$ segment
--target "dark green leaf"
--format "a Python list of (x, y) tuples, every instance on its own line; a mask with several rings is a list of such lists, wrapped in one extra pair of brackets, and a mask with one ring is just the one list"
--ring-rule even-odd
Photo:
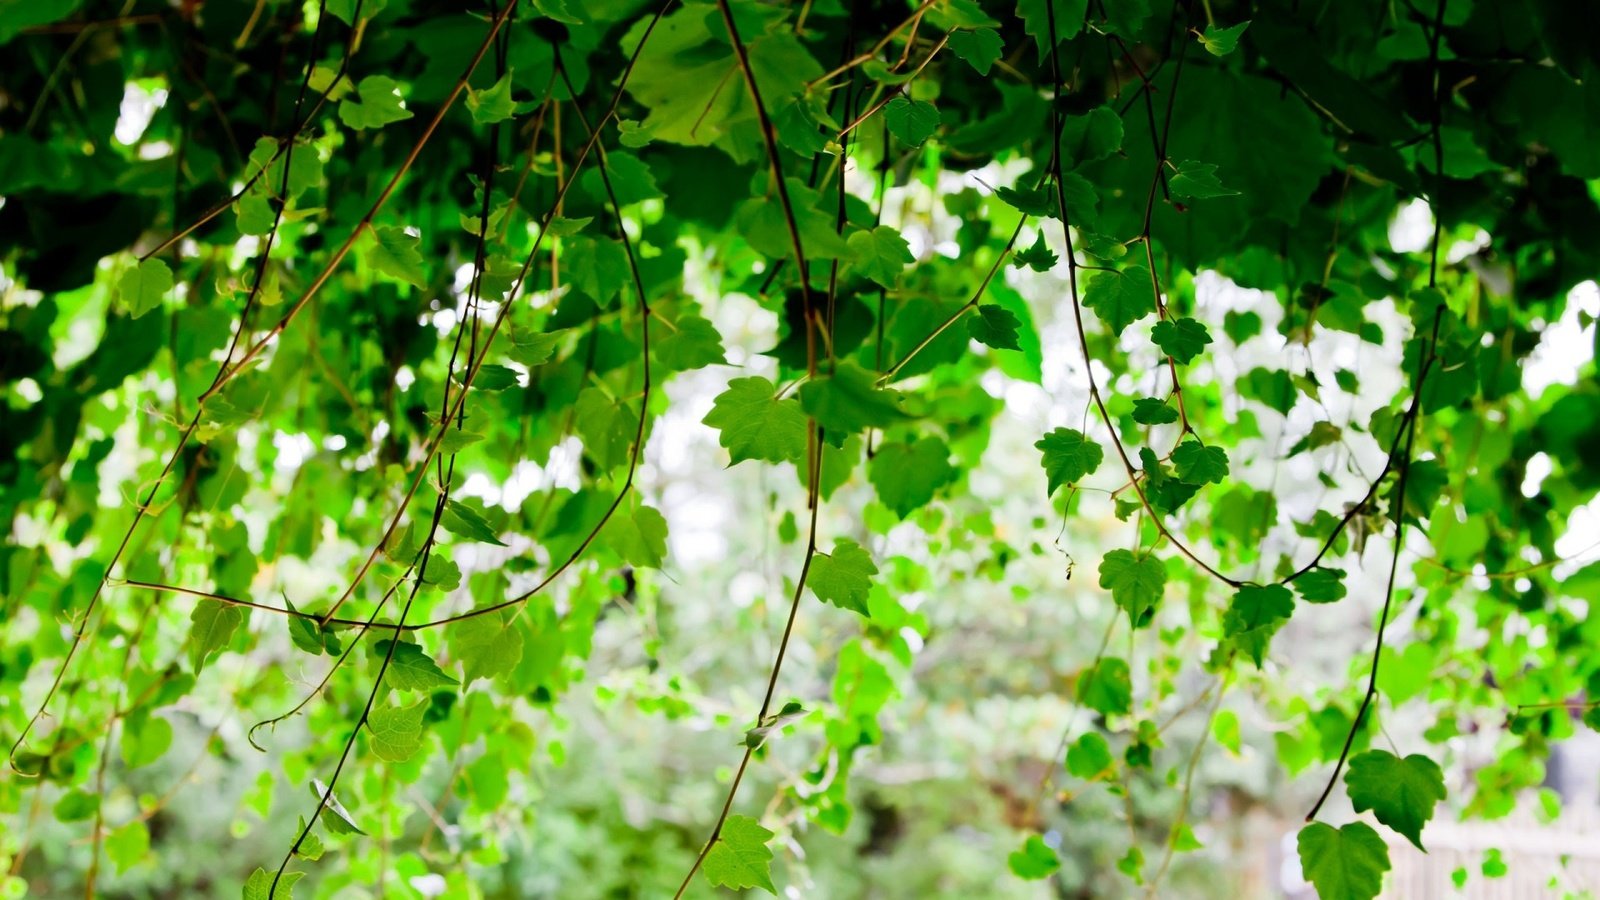
[(1354, 822), (1337, 829), (1324, 823), (1314, 822), (1301, 829), (1298, 838), (1298, 850), (1304, 877), (1314, 885), (1321, 900), (1373, 900), (1381, 890), (1383, 874), (1390, 866), (1387, 846), (1375, 830), (1363, 823)]
[(1047, 493), (1053, 495), (1059, 486), (1075, 484), (1095, 471), (1103, 459), (1103, 451), (1099, 445), (1091, 441), (1082, 432), (1062, 427), (1046, 433), (1034, 446), (1042, 452), (1042, 463), (1047, 475)]
[(1402, 759), (1383, 750), (1370, 750), (1350, 758), (1345, 780), (1351, 802), (1357, 813), (1371, 809), (1378, 820), (1406, 838), (1420, 850), (1424, 849), (1420, 837), (1423, 826), (1432, 817), (1436, 803), (1446, 798), (1443, 774), (1437, 763), (1423, 755), (1413, 754)]
[(871, 577), (879, 572), (867, 551), (850, 539), (840, 539), (836, 543), (832, 554), (816, 553), (805, 582), (818, 598), (833, 605), (868, 616), (867, 597), (871, 587)]
[(981, 343), (996, 349), (1015, 350), (1021, 349), (1018, 343), (1019, 320), (1010, 312), (1002, 307), (992, 304), (984, 304), (977, 307), (976, 314), (967, 318), (967, 328), (970, 336)]

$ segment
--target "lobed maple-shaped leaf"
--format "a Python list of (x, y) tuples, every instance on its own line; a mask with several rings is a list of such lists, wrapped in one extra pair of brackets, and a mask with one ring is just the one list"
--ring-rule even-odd
[(869, 230), (861, 230), (851, 234), (847, 241), (852, 257), (852, 263), (856, 271), (885, 287), (893, 287), (905, 266), (915, 261), (907, 242), (895, 228), (880, 225)]
[(1304, 601), (1312, 603), (1333, 603), (1343, 598), (1347, 592), (1344, 580), (1346, 573), (1341, 569), (1316, 567), (1308, 571), (1293, 582), (1293, 586)]
[[(387, 684), (400, 690), (421, 691), (458, 684), (456, 680), (443, 672), (432, 658), (426, 654), (418, 644), (401, 642), (394, 646), (394, 650), (384, 677)], [(376, 664), (381, 665), (384, 658), (388, 657), (391, 638), (377, 641), (372, 647)]]
[(900, 406), (902, 397), (898, 391), (879, 388), (875, 375), (852, 360), (839, 360), (830, 376), (821, 376), (802, 385), (798, 391), (802, 408), (824, 428), (830, 443), (840, 447), (845, 436), (874, 428), (885, 428), (903, 421), (907, 416)]
[(1099, 272), (1089, 280), (1083, 296), (1083, 305), (1091, 309), (1114, 334), (1120, 335), (1129, 325), (1156, 311), (1153, 289), (1148, 270), (1141, 266), (1131, 266), (1126, 269), (1114, 272)]
[(1185, 317), (1172, 320), (1163, 320), (1156, 323), (1152, 331), (1152, 340), (1166, 354), (1179, 364), (1188, 364), (1203, 351), (1205, 346), (1211, 343), (1212, 339), (1204, 325), (1193, 318)]
[(1047, 475), (1047, 494), (1053, 495), (1058, 487), (1075, 484), (1095, 471), (1103, 459), (1103, 450), (1098, 444), (1091, 441), (1082, 432), (1062, 427), (1045, 434), (1034, 446), (1042, 452), (1042, 465)]
[(387, 76), (373, 75), (362, 79), (357, 87), (357, 97), (343, 99), (338, 106), (338, 116), (347, 126), (359, 130), (381, 128), (391, 123), (411, 118), (413, 114), (403, 106), (397, 82)]
[(912, 444), (893, 442), (882, 445), (868, 465), (868, 480), (874, 486), (881, 501), (902, 518), (931, 501), (938, 490), (957, 476), (957, 471), (949, 462), (949, 449), (944, 442), (934, 437), (925, 437)]
[(1273, 635), (1292, 614), (1294, 607), (1293, 595), (1287, 587), (1277, 584), (1263, 586), (1246, 585), (1239, 588), (1223, 618), (1224, 633), (1249, 654), (1259, 668), (1262, 664), (1267, 647)]
[(1210, 483), (1219, 483), (1228, 475), (1229, 465), (1227, 454), (1221, 447), (1204, 445), (1193, 439), (1185, 441), (1173, 451), (1172, 459), (1178, 478), (1187, 484), (1200, 485)]
[(1383, 874), (1390, 867), (1387, 845), (1376, 831), (1364, 823), (1354, 822), (1336, 829), (1324, 823), (1314, 822), (1301, 829), (1297, 841), (1298, 851), (1304, 876), (1316, 889), (1320, 900), (1372, 900), (1381, 891)]
[(831, 554), (815, 553), (805, 583), (818, 598), (833, 605), (869, 616), (868, 599), (872, 584), (871, 578), (879, 572), (869, 553), (859, 545), (848, 539), (839, 539)]
[(999, 34), (991, 28), (979, 28), (971, 30), (961, 30), (953, 32), (949, 35), (948, 46), (955, 55), (969, 63), (980, 75), (987, 76), (993, 64), (1003, 56), (1004, 44)]
[(1446, 797), (1443, 773), (1438, 764), (1426, 756), (1414, 754), (1401, 758), (1382, 750), (1371, 750), (1352, 757), (1344, 779), (1352, 805), (1357, 813), (1371, 809), (1379, 821), (1405, 837), (1420, 850), (1425, 850), (1420, 839), (1423, 826), (1433, 815), (1436, 804)]
[(118, 282), (117, 296), (120, 303), (132, 318), (138, 318), (161, 304), (162, 300), (174, 289), (174, 279), (171, 270), (165, 262), (159, 259), (147, 259), (126, 270)]
[(293, 887), (305, 874), (301, 872), (284, 872), (274, 885), (274, 873), (259, 867), (247, 878), (242, 890), (242, 900), (293, 900)]
[(1121, 116), (1110, 106), (1100, 106), (1083, 115), (1067, 116), (1062, 124), (1061, 139), (1061, 160), (1064, 167), (1071, 168), (1108, 157), (1122, 149), (1123, 127)]
[(799, 462), (805, 457), (807, 440), (807, 416), (795, 398), (777, 399), (775, 386), (765, 378), (753, 376), (730, 380), (727, 389), (715, 398), (712, 409), (703, 419), (703, 423), (719, 431), (719, 443), (729, 450), (732, 465), (750, 459), (772, 462)]
[(893, 135), (902, 142), (911, 146), (919, 146), (934, 133), (940, 122), (940, 114), (932, 102), (909, 99), (902, 94), (893, 98), (883, 110), (886, 126)]
[(741, 815), (730, 815), (723, 824), (713, 844), (702, 862), (702, 868), (710, 884), (735, 889), (759, 887), (776, 896), (776, 889), (770, 878), (770, 866), (773, 855), (767, 844), (775, 833), (762, 827), (756, 819)]
[(1132, 416), (1135, 422), (1146, 425), (1171, 424), (1178, 421), (1179, 417), (1178, 411), (1165, 401), (1157, 398), (1141, 398), (1135, 401)]
[(366, 720), (372, 752), (380, 758), (392, 762), (405, 762), (412, 758), (421, 747), (423, 736), (423, 717), (431, 702), (427, 697), (410, 706), (400, 707), (381, 707), (373, 710)]
[(404, 228), (393, 226), (375, 226), (370, 230), (373, 240), (366, 250), (365, 259), (374, 270), (391, 278), (422, 288), (426, 287), (427, 281), (420, 249), (420, 238), (409, 234)]
[(977, 314), (967, 318), (967, 327), (970, 337), (994, 349), (1017, 350), (1021, 349), (1018, 339), (1021, 321), (1010, 311), (996, 304), (982, 304), (977, 309)]
[(1099, 567), (1099, 586), (1110, 590), (1117, 605), (1128, 612), (1136, 627), (1161, 600), (1167, 579), (1166, 568), (1159, 559), (1149, 554), (1137, 555), (1127, 549), (1117, 549), (1106, 553)]
[(451, 656), (463, 664), (463, 683), (468, 684), (479, 678), (493, 678), (511, 672), (521, 660), (524, 647), (523, 636), (512, 621), (508, 621), (504, 612), (499, 611), (473, 617), (452, 625), (447, 641)]

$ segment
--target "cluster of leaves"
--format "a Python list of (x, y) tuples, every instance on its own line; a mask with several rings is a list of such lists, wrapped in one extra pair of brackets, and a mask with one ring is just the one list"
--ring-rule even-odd
[[(1071, 742), (1052, 777), (1124, 786), (1165, 766), (1159, 712), (1177, 706), (1180, 670), (1251, 689), (1283, 723), (1278, 754), (1286, 773), (1342, 771), (1351, 806), (1417, 846), (1445, 793), (1446, 744), (1489, 711), (1502, 722), (1497, 754), (1460, 793), (1467, 814), (1502, 815), (1541, 774), (1550, 745), (1596, 719), (1600, 635), (1586, 613), (1600, 570), (1561, 564), (1555, 542), (1600, 485), (1600, 396), (1592, 379), (1529, 393), (1520, 370), (1579, 282), (1600, 272), (1600, 51), (1575, 0), (1323, 4), (1122, 0), (718, 2), (333, 0), (184, 4), (77, 1), (0, 7), (0, 134), (0, 369), (9, 388), (0, 440), (0, 509), (13, 537), (0, 552), (0, 721), (15, 742), (0, 799), (7, 831), (25, 835), (47, 790), (59, 821), (86, 823), (91, 892), (103, 852), (119, 870), (140, 863), (162, 801), (115, 788), (173, 746), (172, 717), (197, 695), (250, 710), (277, 703), (249, 740), (270, 747), (275, 726), (302, 715), (315, 741), (279, 756), (284, 778), (310, 786), (315, 803), (275, 810), (270, 789), (253, 797), (257, 815), (297, 821), (292, 844), (244, 882), (244, 897), (285, 897), (308, 870), (325, 896), (368, 874), (371, 829), (390, 830), (391, 786), (444, 770), (480, 867), (495, 865), (514, 770), (545, 740), (521, 723), (581, 679), (598, 621), (613, 601), (655, 597), (670, 517), (641, 463), (681, 372), (727, 375), (703, 420), (735, 466), (773, 466), (804, 491), (779, 528), (793, 590), (782, 647), (797, 616), (856, 616), (861, 633), (837, 648), (833, 691), (772, 709), (784, 656), (773, 660), (719, 819), (680, 837), (711, 884), (773, 891), (771, 831), (737, 809), (741, 776), (785, 730), (817, 731), (816, 767), (783, 827), (847, 828), (851, 765), (883, 740), (879, 717), (928, 630), (903, 595), (928, 588), (928, 570), (871, 538), (905, 526), (937, 548), (971, 544), (971, 521), (940, 514), (968, 497), (1002, 409), (994, 383), (1052, 384), (1047, 369), (1080, 372), (1039, 441), (1038, 504), (1071, 518), (1096, 505), (1127, 524), (1123, 542), (1096, 561), (1097, 581), (1152, 661), (1104, 653), (1083, 663), (1071, 691), (1096, 724)], [(1367, 603), (1377, 645), (1355, 679), (1308, 697), (1282, 687), (1273, 638), (1330, 603)], [(1298, 841), (1305, 874), (1327, 900), (1375, 896), (1390, 853), (1376, 828), (1311, 823)], [(1320, 480), (1330, 500), (1294, 517), (1246, 471), (1282, 465)], [(1368, 749), (1376, 721), (1407, 700), (1427, 711), (1424, 754)], [(1138, 845), (1119, 866), (1133, 880), (1161, 879), (1173, 854), (1198, 846), (1181, 816), (1148, 866)], [(1395, 250), (1388, 231), (1396, 211), (1421, 198), (1436, 220), (1424, 250)], [(1271, 315), (1201, 303), (1202, 272), (1266, 294)], [(488, 503), (468, 479), (504, 486), (578, 455), (572, 474)], [(1058, 852), (1036, 833), (1008, 859), (1020, 878), (1056, 873)], [(822, 506), (868, 493), (858, 534), (818, 534)], [(775, 341), (755, 347), (740, 324), (759, 308), (779, 323)], [(1069, 328), (1065, 359), (1046, 359), (1042, 321)], [(1412, 612), (1411, 647), (1383, 646), (1399, 609)], [(939, 210), (886, 208), (920, 184)], [(1250, 348), (1280, 351), (1281, 365), (1239, 369)], [(425, 839), (394, 865), (426, 871)], [(961, 224), (935, 241), (925, 222), (948, 215)], [(1019, 551), (992, 539), (998, 572)], [(451, 866), (452, 897), (476, 890)]]

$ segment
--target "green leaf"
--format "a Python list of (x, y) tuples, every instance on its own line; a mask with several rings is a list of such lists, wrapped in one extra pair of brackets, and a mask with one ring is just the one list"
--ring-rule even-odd
[(128, 717), (121, 739), (121, 756), (127, 768), (132, 769), (153, 763), (166, 753), (173, 741), (173, 727), (164, 717), (152, 716)]
[(1293, 582), (1293, 586), (1304, 601), (1312, 603), (1329, 603), (1338, 601), (1346, 595), (1344, 580), (1346, 576), (1345, 570), (1319, 567), (1310, 570)]
[(1241, 740), (1239, 719), (1236, 713), (1231, 710), (1224, 709), (1217, 712), (1212, 721), (1211, 732), (1217, 742), (1235, 756), (1239, 756), (1241, 752)]
[(512, 347), (509, 354), (513, 360), (531, 369), (547, 364), (552, 358), (556, 350), (567, 335), (565, 330), (546, 332), (513, 325), (511, 333)]
[(124, 310), (135, 319), (160, 306), (163, 300), (174, 288), (173, 274), (167, 264), (159, 259), (151, 258), (137, 264), (124, 272), (118, 283), (118, 300)]
[(1434, 672), (1438, 664), (1438, 653), (1432, 645), (1421, 641), (1406, 646), (1403, 650), (1397, 650), (1391, 646), (1386, 646), (1382, 652), (1377, 674), (1377, 687), (1396, 707), (1425, 691), (1431, 686)]
[(238, 607), (210, 599), (200, 599), (191, 614), (191, 628), (186, 642), (192, 667), (196, 673), (201, 671), (208, 657), (228, 644), (237, 629), (246, 619), (244, 611)]
[(658, 339), (652, 334), (652, 351), (658, 363), (673, 371), (688, 371), (716, 364), (725, 364), (726, 356), (721, 336), (710, 321), (697, 314), (687, 313), (677, 317), (672, 329)]
[(1266, 650), (1273, 635), (1293, 613), (1294, 601), (1289, 589), (1281, 585), (1274, 584), (1265, 586), (1247, 585), (1239, 588), (1223, 618), (1224, 633), (1252, 658), (1258, 667), (1262, 665)]
[[(1018, 0), (1016, 15), (1024, 21), (1024, 31), (1035, 39), (1041, 64), (1047, 60), (1054, 46), (1060, 42), (1070, 40), (1083, 30), (1088, 9), (1088, 0)], [(1052, 37), (1049, 25), (1053, 17), (1055, 32)], [(1047, 9), (1047, 4), (1054, 5)]]
[(466, 104), (474, 121), (481, 125), (493, 124), (514, 117), (516, 110), (516, 103), (511, 96), (512, 72), (509, 68), (490, 88), (479, 91), (468, 88)]
[(1413, 754), (1402, 759), (1383, 750), (1370, 750), (1350, 758), (1344, 779), (1353, 808), (1359, 813), (1371, 809), (1379, 821), (1403, 836), (1420, 850), (1425, 850), (1420, 839), (1423, 826), (1433, 815), (1436, 804), (1446, 797), (1443, 773), (1438, 764), (1424, 755)]
[(580, 234), (593, 222), (593, 216), (572, 218), (558, 216), (549, 220), (545, 228), (546, 235), (553, 237), (567, 237)]
[(1078, 738), (1068, 750), (1066, 757), (1066, 768), (1073, 776), (1090, 781), (1097, 780), (1108, 773), (1112, 766), (1114, 758), (1104, 737), (1096, 732), (1089, 732)]
[(461, 575), (460, 567), (436, 544), (429, 553), (421, 579), (423, 583), (442, 591), (452, 591), (460, 587)]
[(105, 844), (107, 855), (119, 873), (126, 871), (149, 857), (150, 837), (148, 828), (143, 820), (135, 819), (122, 826), (111, 831), (106, 835)]
[[(605, 156), (605, 172), (619, 205), (625, 207), (648, 200), (665, 197), (650, 167), (636, 155), (622, 150), (608, 150)], [(581, 178), (581, 183), (586, 191), (598, 201), (610, 202), (597, 164), (586, 170)]]
[(574, 0), (534, 0), (533, 6), (548, 18), (571, 25), (581, 25), (586, 22), (581, 16), (582, 5), (580, 2), (574, 9)]
[(667, 551), (667, 522), (660, 512), (652, 507), (639, 505), (630, 512), (625, 505), (607, 521), (600, 534), (603, 542), (618, 554), (627, 563), (636, 567), (661, 568)]
[(1170, 406), (1167, 402), (1157, 398), (1141, 398), (1135, 401), (1132, 417), (1136, 423), (1147, 425), (1169, 424), (1179, 421), (1178, 411)]
[(363, 835), (367, 834), (355, 824), (353, 815), (329, 789), (327, 785), (318, 779), (313, 778), (307, 787), (311, 796), (321, 802), (325, 793), (328, 799), (322, 805), (319, 821), (334, 835)]
[(931, 102), (911, 100), (902, 94), (890, 100), (883, 112), (888, 130), (900, 141), (911, 146), (919, 146), (933, 134), (940, 123), (940, 115), (936, 107)]
[(1287, 415), (1299, 398), (1299, 392), (1288, 372), (1277, 370), (1270, 370), (1258, 367), (1252, 370), (1236, 383), (1237, 390), (1241, 396), (1257, 401), (1282, 414)]
[(476, 616), (452, 625), (447, 641), (451, 656), (463, 664), (463, 684), (470, 686), (471, 682), (479, 678), (493, 678), (512, 672), (523, 657), (524, 638), (502, 610)]
[(1061, 426), (1045, 434), (1034, 446), (1042, 452), (1042, 465), (1047, 475), (1047, 495), (1053, 495), (1060, 486), (1075, 484), (1095, 471), (1103, 460), (1103, 450), (1099, 445), (1089, 440), (1084, 433)]
[(365, 255), (366, 263), (380, 273), (396, 280), (407, 283), (419, 288), (426, 288), (427, 280), (420, 251), (420, 237), (408, 234), (404, 228), (393, 226), (374, 226), (371, 230), (373, 240), (368, 244)]
[(1205, 326), (1193, 318), (1184, 317), (1174, 320), (1163, 320), (1156, 323), (1152, 331), (1152, 339), (1161, 350), (1179, 364), (1187, 364), (1197, 357), (1212, 340)]
[[(393, 655), (384, 676), (387, 684), (400, 690), (423, 691), (454, 685), (458, 682), (443, 672), (431, 657), (426, 654), (419, 645), (402, 641), (394, 647)], [(374, 658), (379, 664), (388, 655), (393, 639), (385, 639), (374, 643)]]
[(878, 570), (869, 553), (852, 540), (842, 538), (835, 543), (832, 554), (815, 553), (805, 583), (818, 598), (833, 605), (869, 616), (867, 600), (872, 584), (872, 576), (877, 574)]
[(1062, 124), (1061, 144), (1061, 160), (1064, 168), (1072, 168), (1113, 155), (1121, 149), (1123, 138), (1123, 125), (1121, 116), (1109, 106), (1100, 106), (1083, 115), (1067, 116)]
[(959, 473), (949, 462), (949, 448), (939, 438), (925, 437), (912, 444), (893, 442), (883, 444), (868, 465), (868, 477), (882, 502), (902, 519), (915, 510), (927, 505), (934, 497), (937, 490), (955, 479)]
[[(505, 366), (490, 363), (480, 365), (473, 377), (471, 387), (474, 389), (494, 392), (504, 390), (518, 386), (521, 380), (515, 370)], [(462, 383), (465, 378), (465, 371), (456, 371), (455, 376), (456, 383)]]
[[(326, 11), (352, 27), (358, 24), (355, 19), (358, 0), (327, 0)], [(362, 20), (371, 20), (386, 8), (388, 0), (360, 0), (359, 5)]]
[(751, 887), (759, 887), (773, 894), (778, 894), (770, 878), (770, 866), (773, 854), (766, 844), (775, 834), (762, 827), (756, 819), (741, 815), (730, 815), (723, 824), (713, 844), (705, 856), (702, 867), (708, 881), (713, 885), (739, 890)]
[(448, 500), (440, 518), (440, 524), (448, 531), (470, 541), (481, 542), (501, 546), (507, 545), (497, 537), (496, 530), (480, 512), (473, 508), (453, 500)]
[(901, 394), (897, 391), (878, 388), (875, 375), (852, 360), (838, 360), (832, 375), (809, 381), (799, 388), (799, 398), (802, 408), (828, 432), (829, 441), (840, 447), (844, 436), (864, 431), (869, 428), (885, 428), (899, 423), (908, 417), (901, 409)]
[(101, 797), (97, 794), (92, 794), (77, 788), (65, 792), (52, 807), (53, 818), (62, 823), (69, 823), (88, 820), (93, 817), (101, 805)]
[[(1042, 230), (1038, 233), (1035, 243), (1026, 249), (1015, 253), (1013, 257), (1013, 263), (1019, 267), (1024, 266), (1037, 272), (1047, 272), (1053, 269), (1058, 261), (1058, 256), (1048, 247)], [(1054, 206), (1046, 207), (1042, 215), (1053, 215)]]
[(727, 389), (716, 397), (711, 412), (704, 417), (703, 423), (720, 431), (719, 443), (729, 450), (732, 464), (751, 459), (773, 462), (799, 462), (805, 457), (807, 440), (807, 418), (796, 398), (776, 399), (776, 387), (764, 377), (745, 377), (731, 380)]
[(1156, 310), (1152, 285), (1148, 270), (1141, 266), (1132, 266), (1117, 272), (1099, 272), (1089, 280), (1083, 296), (1083, 305), (1094, 311), (1113, 334), (1120, 335), (1128, 326)]
[(298, 848), (293, 850), (294, 856), (311, 861), (319, 860), (326, 851), (321, 837), (315, 832), (306, 830), (306, 823), (303, 816), (299, 816), (296, 828), (296, 834), (304, 833), (304, 837), (300, 841)]
[(1035, 188), (1020, 185), (1013, 188), (1003, 187), (996, 189), (995, 196), (1015, 209), (1027, 215), (1043, 218), (1055, 216), (1058, 212), (1057, 198), (1049, 187), (1042, 186)]
[(243, 900), (293, 900), (293, 886), (303, 877), (305, 873), (285, 871), (274, 888), (274, 874), (259, 866), (249, 877), (244, 885), (242, 894)]
[[(854, 255), (846, 239), (836, 231), (836, 214), (831, 196), (826, 213), (821, 207), (822, 199), (820, 194), (800, 180), (789, 177), (786, 182), (800, 235), (808, 260), (825, 259), (849, 259)], [(784, 209), (774, 189), (766, 196), (752, 198), (741, 204), (735, 213), (734, 225), (740, 236), (759, 252), (774, 259), (783, 259), (792, 255), (792, 238)]]
[(1014, 875), (1025, 880), (1041, 880), (1048, 877), (1060, 868), (1060, 861), (1055, 851), (1051, 848), (1037, 835), (1031, 835), (1026, 840), (1021, 849), (1012, 852), (1008, 858), (1008, 866)]
[(241, 234), (259, 236), (269, 233), (277, 219), (272, 204), (265, 194), (252, 192), (242, 196), (235, 206), (236, 226)]
[(1160, 560), (1151, 555), (1137, 555), (1127, 549), (1115, 549), (1104, 555), (1099, 568), (1099, 585), (1111, 591), (1114, 601), (1128, 613), (1136, 627), (1160, 603), (1167, 579), (1166, 569)]
[(1240, 195), (1239, 191), (1230, 189), (1222, 184), (1216, 174), (1217, 165), (1188, 160), (1177, 164), (1177, 172), (1168, 179), (1168, 190), (1175, 196), (1196, 199), (1205, 199)]
[(769, 715), (757, 726), (747, 730), (743, 745), (755, 750), (764, 744), (771, 733), (807, 716), (809, 712), (799, 702), (789, 701), (783, 706), (778, 713)]
[[(321, 656), (325, 650), (322, 634), (315, 620), (306, 616), (290, 615), (286, 617), (291, 641), (299, 649), (314, 656)], [(286, 607), (292, 613), (297, 611), (295, 605), (284, 596)]]
[(977, 307), (976, 315), (967, 318), (967, 328), (970, 336), (981, 343), (996, 349), (1011, 350), (1021, 350), (1018, 340), (1020, 321), (1009, 311), (995, 304), (983, 304)]
[(1222, 482), (1229, 472), (1229, 461), (1226, 453), (1221, 447), (1202, 445), (1198, 440), (1190, 439), (1180, 444), (1173, 452), (1172, 459), (1179, 479), (1189, 484), (1199, 485)]
[(1132, 692), (1131, 675), (1128, 664), (1122, 659), (1115, 657), (1104, 657), (1081, 673), (1077, 681), (1075, 695), (1079, 702), (1105, 715), (1126, 714), (1132, 710)]
[(1003, 56), (1004, 43), (998, 33), (990, 28), (980, 28), (973, 30), (961, 30), (953, 32), (949, 35), (948, 46), (955, 55), (969, 63), (981, 75), (987, 76), (993, 64)]
[(1240, 37), (1250, 24), (1250, 19), (1236, 25), (1224, 27), (1219, 27), (1214, 23), (1208, 25), (1198, 39), (1205, 49), (1214, 56), (1222, 57), (1231, 54), (1236, 48)]
[(384, 760), (398, 763), (405, 762), (412, 758), (421, 747), (423, 736), (422, 724), (424, 714), (432, 702), (425, 698), (408, 707), (383, 707), (374, 710), (367, 719), (371, 747), (374, 754)]
[(381, 128), (391, 123), (411, 118), (413, 113), (403, 107), (398, 84), (392, 79), (378, 74), (361, 79), (357, 89), (358, 99), (347, 98), (341, 101), (338, 108), (339, 117), (347, 126), (359, 130)]
[(856, 271), (885, 287), (894, 288), (901, 271), (914, 260), (908, 244), (898, 231), (888, 226), (878, 226), (870, 230), (862, 230), (851, 234), (847, 241), (852, 255), (853, 265)]
[(1320, 900), (1373, 900), (1381, 891), (1383, 874), (1390, 866), (1387, 846), (1376, 831), (1364, 823), (1354, 822), (1337, 829), (1324, 823), (1316, 822), (1303, 827), (1298, 836), (1298, 850), (1304, 876), (1316, 889)]

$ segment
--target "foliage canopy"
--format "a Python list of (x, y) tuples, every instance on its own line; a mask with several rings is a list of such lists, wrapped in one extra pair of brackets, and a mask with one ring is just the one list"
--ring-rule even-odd
[[(1395, 847), (1374, 824), (1420, 848), (1439, 813), (1500, 816), (1541, 779), (1550, 745), (1600, 721), (1600, 568), (1556, 546), (1600, 485), (1600, 395), (1590, 349), (1568, 361), (1576, 377), (1532, 386), (1526, 372), (1558, 322), (1593, 325), (1579, 286), (1600, 272), (1600, 44), (1578, 0), (1362, 2), (1083, 0), (752, 0), (99, 2), (0, 2), (0, 369), (3, 373), (0, 716), (11, 752), (0, 805), (14, 875), (49, 814), (86, 839), (88, 891), (164, 849), (151, 823), (167, 800), (132, 788), (136, 771), (171, 754), (268, 751), (277, 770), (245, 798), (259, 819), (296, 824), (289, 842), (256, 844), (257, 871), (217, 876), (245, 897), (334, 896), (397, 874), (455, 896), (491, 896), (478, 877), (505, 859), (505, 838), (539, 815), (510, 777), (560, 744), (527, 724), (568, 702), (608, 612), (660, 607), (673, 588), (672, 508), (653, 460), (674, 427), (706, 430), (726, 451), (714, 468), (771, 470), (769, 560), (783, 572), (745, 689), (685, 684), (642, 628), (636, 704), (677, 720), (699, 706), (728, 737), (728, 759), (685, 761), (687, 779), (733, 764), (723, 803), (677, 811), (631, 851), (685, 863), (651, 892), (779, 888), (793, 834), (850, 827), (852, 766), (884, 743), (884, 705), (916, 687), (918, 655), (941, 639), (918, 606), (961, 584), (1004, 585), (1026, 558), (1061, 559), (1044, 534), (1099, 521), (1104, 545), (1050, 590), (1117, 609), (1098, 652), (1056, 689), (1089, 715), (1063, 736), (1040, 791), (1157, 784), (1179, 808), (1163, 834), (1116, 866), (1154, 895), (1175, 854), (1192, 850), (1184, 756), (1166, 753), (1161, 722), (1192, 709), (1225, 747), (1240, 740), (1223, 694), (1243, 691), (1284, 724), (1275, 744), (1283, 776), (1348, 801), (1352, 815), (1306, 825), (1297, 842), (1305, 875), (1326, 900), (1374, 897)], [(975, 498), (1014, 384), (1053, 391), (1028, 482), (1040, 538), (1002, 534)], [(1311, 698), (1285, 688), (1284, 632), (1332, 615), (1352, 604), (1372, 652)], [(797, 621), (828, 617), (849, 636), (806, 650), (831, 660), (833, 684), (808, 688), (782, 678)], [(996, 856), (1021, 880), (1063, 877), (1060, 846), (1032, 825)], [(741, 782), (788, 742), (808, 767), (763, 814)], [(1451, 739), (1488, 721), (1496, 760), (1447, 788)], [(1393, 752), (1368, 745), (1405, 703), (1427, 723)], [(173, 721), (198, 709), (228, 709), (209, 733), (175, 741)], [(449, 822), (403, 787), (439, 783)], [(698, 377), (719, 385), (699, 408), (673, 389)], [(435, 821), (422, 838), (403, 823), (419, 809)], [(1396, 237), (1420, 213), (1422, 241)], [(1384, 641), (1404, 616), (1406, 647)]]

